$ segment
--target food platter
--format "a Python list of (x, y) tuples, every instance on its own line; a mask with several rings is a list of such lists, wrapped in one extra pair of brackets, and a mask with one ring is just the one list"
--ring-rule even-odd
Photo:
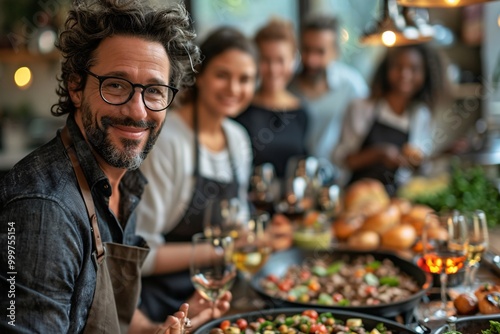
[(274, 253), (260, 271), (252, 278), (251, 283), (252, 288), (271, 305), (276, 308), (283, 307), (312, 307), (320, 309), (336, 309), (375, 315), (388, 318), (393, 318), (402, 314), (405, 318), (405, 322), (409, 322), (414, 309), (419, 303), (421, 299), (426, 293), (431, 281), (431, 277), (413, 263), (398, 256), (393, 253), (378, 251), (369, 253), (374, 258), (381, 261), (388, 258), (402, 272), (412, 277), (418, 285), (418, 290), (403, 300), (375, 305), (321, 305), (276, 297), (268, 292), (262, 285), (262, 281), (270, 275), (283, 276), (291, 266), (302, 264), (306, 259), (317, 258), (327, 258), (333, 260), (347, 257), (354, 258), (369, 254), (367, 253), (358, 251), (342, 249), (334, 249), (321, 251), (307, 250), (293, 248), (286, 251)]
[[(294, 308), (270, 309), (246, 313), (236, 314), (212, 320), (196, 330), (193, 334), (207, 334), (215, 328), (218, 328), (223, 321), (228, 320), (233, 323), (240, 319), (245, 319), (248, 323), (256, 321), (260, 318), (271, 320), (280, 315), (291, 316), (298, 315), (307, 310), (311, 310), (311, 308), (298, 307)], [(368, 332), (382, 322), (385, 327), (393, 333), (404, 334), (413, 334), (417, 332), (403, 325), (393, 321), (375, 316), (345, 310), (327, 309), (317, 309), (318, 313), (330, 312), (335, 319), (345, 322), (349, 319), (361, 319), (364, 327)]]

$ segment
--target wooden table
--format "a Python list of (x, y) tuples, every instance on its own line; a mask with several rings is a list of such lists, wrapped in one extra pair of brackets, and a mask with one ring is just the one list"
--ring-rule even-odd
[[(250, 297), (255, 300), (253, 303), (249, 303), (243, 307), (238, 309), (233, 307), (228, 313), (228, 315), (253, 311), (261, 309), (265, 302), (252, 290), (250, 286), (243, 281), (240, 277), (236, 282), (232, 289), (233, 297), (233, 301), (235, 302), (240, 298), (244, 296)], [(500, 285), (500, 276), (497, 272), (493, 271), (491, 267), (486, 264), (482, 264), (480, 267), (476, 276), (476, 281), (483, 282), (489, 282)], [(500, 256), (500, 227), (498, 227), (490, 230), (490, 245), (489, 250)]]

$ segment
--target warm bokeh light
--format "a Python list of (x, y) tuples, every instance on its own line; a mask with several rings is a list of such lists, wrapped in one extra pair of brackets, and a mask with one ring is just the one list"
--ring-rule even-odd
[(460, 0), (446, 0), (446, 3), (452, 6), (455, 6), (459, 4)]
[(500, 28), (500, 14), (497, 19), (497, 24)]
[(19, 67), (21, 68), (17, 69), (14, 75), (14, 80), (17, 86), (22, 89), (29, 87), (30, 84), (32, 80), (32, 75), (31, 70), (27, 67)]
[(384, 45), (389, 46), (393, 46), (396, 42), (396, 34), (392, 31), (385, 31), (382, 35), (382, 41)]

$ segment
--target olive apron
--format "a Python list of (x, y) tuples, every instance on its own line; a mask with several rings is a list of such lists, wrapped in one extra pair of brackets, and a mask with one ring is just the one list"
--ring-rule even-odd
[[(375, 105), (375, 111), (374, 122), (363, 143), (360, 149), (361, 150), (383, 143), (393, 144), (401, 150), (404, 145), (408, 140), (408, 133), (379, 122), (380, 110), (380, 102)], [(392, 196), (396, 192), (397, 188), (395, 177), (397, 168), (393, 169), (386, 167), (381, 161), (359, 170), (352, 173), (350, 184), (363, 178), (373, 178), (382, 182), (388, 192)]]
[[(227, 135), (226, 140), (232, 173), (232, 182), (223, 182), (207, 178), (200, 174), (199, 157), (198, 126), (198, 111), (194, 110), (193, 117), (195, 157), (193, 176), (195, 180), (195, 184), (192, 197), (184, 215), (174, 229), (163, 235), (166, 242), (191, 242), (192, 236), (197, 233), (203, 232), (204, 226), (203, 222), (208, 203), (218, 204), (223, 200), (228, 200), (238, 196), (238, 188), (237, 175), (233, 159), (229, 148), (230, 144)], [(154, 275), (142, 278), (141, 303), (141, 310), (154, 321), (160, 321), (177, 309), (196, 291), (191, 281), (189, 269), (177, 272), (166, 274)], [(212, 210), (211, 215), (213, 220), (220, 218), (219, 210)]]
[(82, 196), (84, 200), (90, 220), (93, 239), (93, 260), (96, 267), (96, 285), (93, 300), (83, 333), (127, 333), (130, 322), (136, 309), (140, 292), (140, 284), (141, 266), (149, 250), (144, 248), (107, 242), (103, 244), (101, 238), (93, 201), (90, 189), (73, 147), (68, 129), (64, 128), (61, 133), (61, 137), (74, 169)]

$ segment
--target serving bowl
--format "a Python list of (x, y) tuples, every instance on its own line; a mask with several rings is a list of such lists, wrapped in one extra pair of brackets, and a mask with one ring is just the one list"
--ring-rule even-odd
[(340, 320), (344, 322), (348, 319), (354, 318), (357, 319), (361, 319), (365, 329), (370, 330), (382, 322), (388, 330), (392, 331), (393, 334), (413, 334), (417, 332), (399, 323), (383, 318), (371, 315), (344, 310), (330, 309), (319, 309), (308, 307), (295, 307), (293, 308), (283, 308), (269, 309), (244, 313), (236, 314), (212, 320), (196, 330), (193, 334), (208, 334), (213, 329), (218, 327), (223, 321), (228, 320), (232, 323), (241, 318), (245, 319), (248, 322), (257, 321), (258, 318), (273, 319), (277, 316), (283, 314), (286, 316), (292, 316), (297, 314), (301, 314), (304, 310), (316, 309), (318, 313), (329, 312), (332, 314), (335, 319)]
[(492, 314), (488, 315), (482, 315), (462, 317), (454, 317), (447, 322), (449, 323), (441, 327), (434, 332), (434, 334), (443, 334), (453, 329), (464, 334), (481, 334), (482, 330), (490, 329), (490, 320), (500, 322), (500, 314)]
[[(420, 268), (412, 262), (404, 259), (391, 252), (379, 251), (370, 252), (370, 253), (359, 251), (342, 249), (318, 250), (309, 250), (293, 248), (292, 249), (280, 252), (274, 253), (268, 260), (258, 273), (253, 276), (251, 280), (251, 286), (267, 303), (273, 307), (306, 307), (318, 309), (329, 309), (344, 310), (378, 316), (388, 318), (393, 318), (400, 315), (404, 317), (405, 323), (409, 323), (413, 315), (413, 311), (427, 291), (431, 283), (431, 277)], [(408, 298), (399, 301), (388, 303), (381, 303), (377, 305), (361, 305), (357, 306), (349, 305), (344, 306), (340, 305), (322, 305), (298, 301), (293, 301), (282, 298), (278, 298), (267, 292), (260, 282), (271, 274), (281, 278), (286, 273), (289, 267), (302, 264), (306, 259), (317, 258), (327, 259), (333, 261), (348, 258), (353, 259), (357, 257), (370, 255), (379, 261), (389, 259), (401, 272), (406, 274), (414, 279), (419, 287), (418, 291), (414, 293)]]

